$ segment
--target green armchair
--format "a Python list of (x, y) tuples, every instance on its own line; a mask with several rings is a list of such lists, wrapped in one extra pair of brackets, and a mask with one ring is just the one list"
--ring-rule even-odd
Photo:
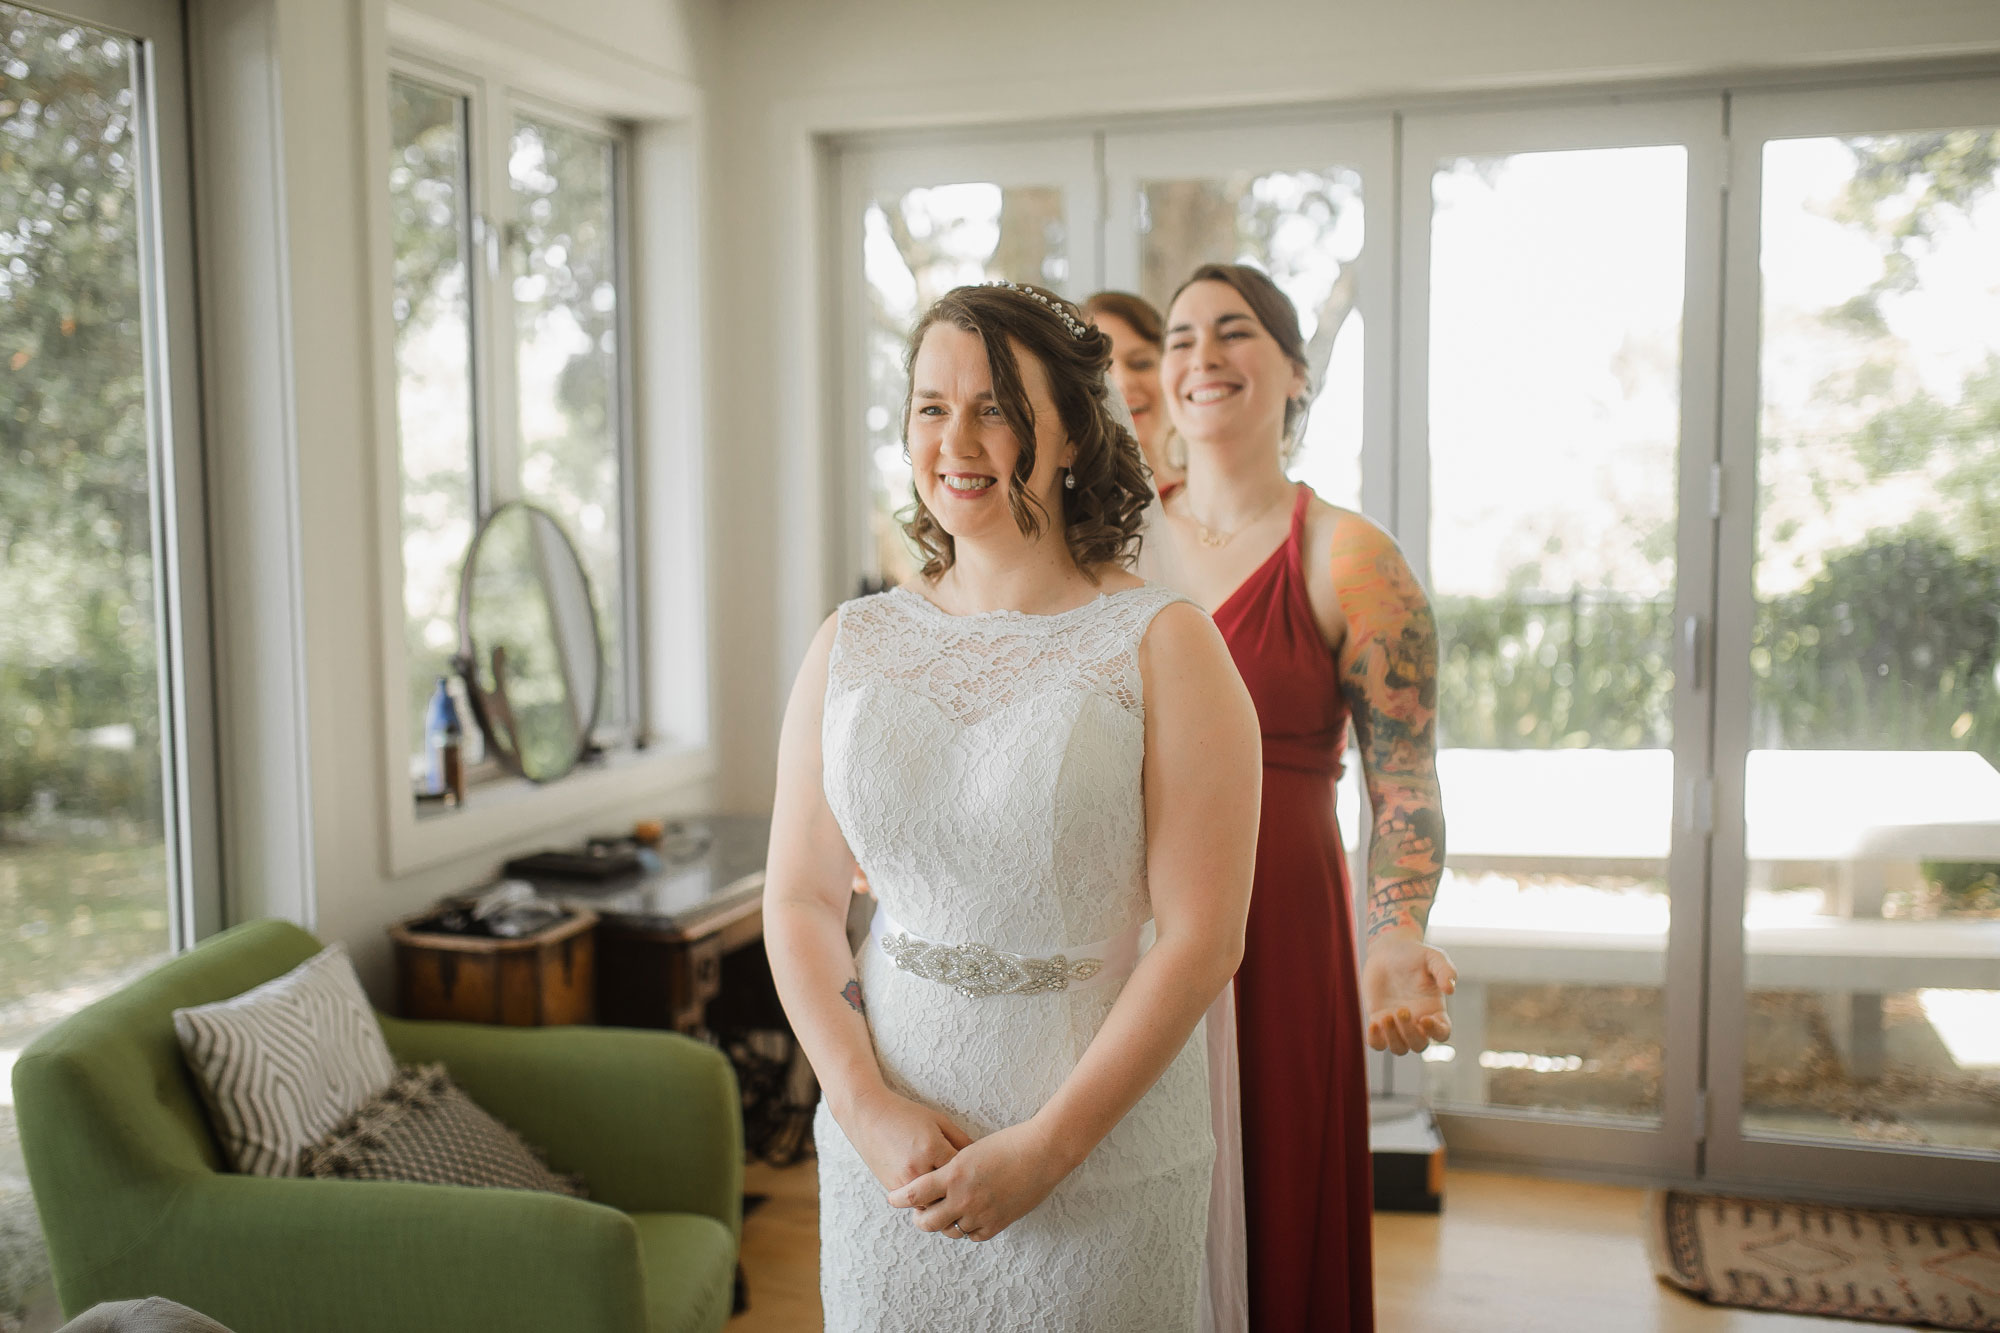
[(553, 1194), (402, 1183), (258, 1177), (227, 1172), (171, 1026), (171, 1010), (230, 997), (290, 970), (322, 947), (309, 933), (283, 922), (259, 921), (224, 932), (40, 1036), (12, 1070), (18, 1130), (66, 1317), (102, 1301), (160, 1294), (205, 1313), (239, 1333), (374, 1333), (575, 1329), (592, 1333), (675, 1333), (721, 1329), (731, 1310), (740, 1225), (742, 1166), (740, 1109), (732, 1070), (721, 1053), (675, 1034), (599, 1028), (505, 1028), (379, 1018), (398, 1062), (443, 1062), (474, 1100), (547, 1152), (553, 1168), (584, 1177), (592, 1202)]

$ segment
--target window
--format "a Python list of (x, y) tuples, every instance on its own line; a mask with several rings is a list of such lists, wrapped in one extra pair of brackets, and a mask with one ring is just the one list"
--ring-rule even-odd
[(487, 81), (406, 64), (392, 76), (390, 189), (398, 443), (401, 463), (403, 583), (409, 748), (413, 769), (421, 762), (424, 711), (440, 676), (452, 681), (458, 641), (457, 598), (462, 559), (481, 516), (511, 499), (529, 499), (556, 515), (584, 562), (600, 627), (605, 669), (596, 741), (606, 748), (635, 737), (639, 718), (632, 586), (625, 378), (622, 139), (615, 127), (523, 102)]
[[(1746, 943), (1743, 1129), (1756, 1138), (1862, 1143), (1896, 1142), (2000, 1156), (2000, 970), (1990, 930), (2000, 908), (2000, 495), (2000, 105), (1989, 103), (1937, 121), (1880, 104), (1861, 113), (1911, 121), (1906, 129), (1770, 138), (1762, 146), (1760, 365), (1749, 661), (1748, 878), (1742, 913)], [(1828, 923), (1867, 942), (1866, 955), (1803, 968), (1787, 957), (1782, 929), (1800, 920)]]
[(922, 310), (956, 286), (998, 279), (1037, 284), (1079, 300), (1092, 289), (1091, 243), (1096, 227), (1090, 141), (1060, 138), (985, 146), (978, 155), (954, 154), (945, 159), (919, 150), (851, 157), (842, 209), (860, 259), (857, 366), (850, 430), (861, 443), (858, 489), (867, 514), (867, 530), (853, 571), (863, 579), (899, 583), (911, 576), (917, 564), (900, 526), (914, 501), (912, 475), (903, 445), (904, 355), (907, 333)]
[[(1594, 956), (1590, 977), (1525, 975), (1471, 947), (1452, 1060), (1427, 1063), (1432, 1100), (1446, 1104), (1522, 1107), (1643, 1120), (1659, 1116), (1664, 1072), (1663, 971), (1670, 906), (1670, 801), (1645, 806), (1636, 793), (1672, 791), (1675, 553), (1688, 151), (1678, 143), (1493, 154), (1444, 153), (1428, 163), (1432, 196), (1429, 323), (1430, 587), (1443, 654), (1439, 685), (1440, 779), (1470, 807), (1456, 824), (1433, 922), (1445, 933), (1466, 922), (1537, 921), (1554, 938), (1600, 920), (1631, 930), (1622, 952)], [(1533, 812), (1563, 783), (1608, 794), (1616, 810), (1540, 827)], [(1533, 792), (1526, 809), (1494, 821), (1509, 792)]]
[[(179, 5), (119, 5), (116, 29), (0, 3), (0, 422), (0, 995), (0, 1216), (16, 1216), (27, 1187), (14, 1131), (10, 1067), (37, 1032), (123, 984), (208, 928), (216, 911), (212, 733), (202, 701), (208, 693), (198, 437), (195, 433), (191, 311), (165, 298), (192, 276), (185, 158)], [(0, 1228), (0, 1270), (33, 1286), (47, 1266), (18, 1229)], [(31, 1292), (12, 1282), (0, 1288), (0, 1325), (8, 1323)]]

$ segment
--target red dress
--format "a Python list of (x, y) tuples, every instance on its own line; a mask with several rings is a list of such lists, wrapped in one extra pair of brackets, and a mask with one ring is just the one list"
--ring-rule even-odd
[(1286, 542), (1213, 613), (1257, 708), (1263, 739), (1263, 796), (1245, 956), (1236, 978), (1251, 1328), (1257, 1333), (1365, 1333), (1372, 1328), (1372, 1187), (1367, 1090), (1349, 871), (1335, 813), (1332, 787), (1340, 772), (1348, 713), (1336, 666), (1309, 604), (1302, 554), (1304, 519), (1311, 492), (1300, 485)]

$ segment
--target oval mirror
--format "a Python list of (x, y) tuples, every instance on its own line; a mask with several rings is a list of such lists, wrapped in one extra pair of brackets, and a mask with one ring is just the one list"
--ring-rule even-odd
[(604, 686), (601, 640), (589, 583), (575, 548), (552, 513), (526, 501), (500, 505), (481, 525), (471, 543), (462, 573), (459, 599), (460, 669), (490, 752), (512, 771), (540, 783), (564, 776), (589, 751)]

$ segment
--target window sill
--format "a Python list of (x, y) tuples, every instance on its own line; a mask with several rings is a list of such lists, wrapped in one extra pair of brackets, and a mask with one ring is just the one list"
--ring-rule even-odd
[[(708, 747), (653, 747), (643, 750), (622, 750), (547, 785), (510, 777), (480, 783), (469, 790), (465, 804), (457, 807), (419, 809), (405, 787), (390, 798), (388, 868), (392, 878), (457, 859), (488, 853), (497, 856), (530, 836), (569, 826), (653, 799), (664, 812), (674, 789), (712, 777), (715, 757)], [(564, 838), (580, 839), (583, 830), (564, 829)]]

